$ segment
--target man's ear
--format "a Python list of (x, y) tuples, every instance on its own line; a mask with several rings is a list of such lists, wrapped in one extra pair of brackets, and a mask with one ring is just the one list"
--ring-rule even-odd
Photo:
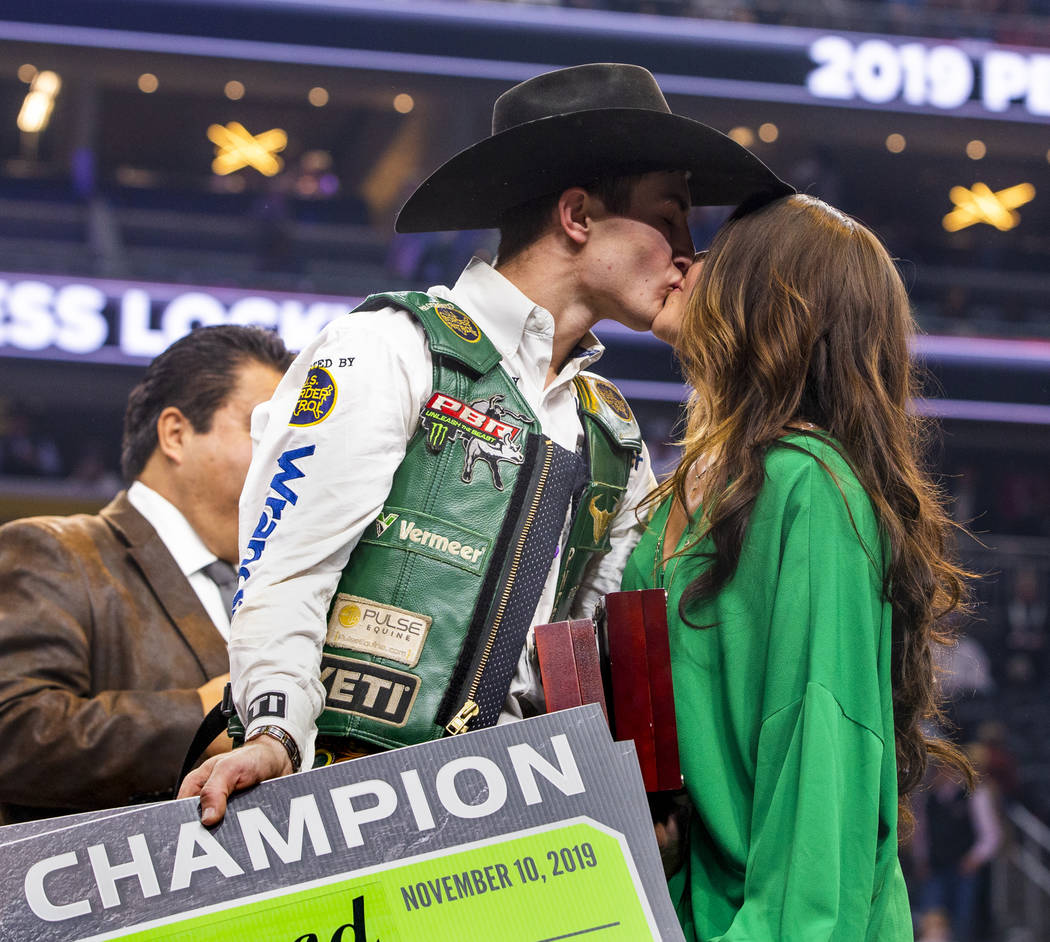
[(157, 448), (160, 453), (176, 464), (181, 464), (184, 459), (184, 453), (188, 433), (192, 432), (191, 424), (184, 414), (176, 407), (170, 405), (162, 411), (157, 421)]
[(596, 210), (596, 198), (581, 187), (572, 187), (562, 193), (557, 203), (558, 221), (561, 230), (574, 242), (581, 245), (589, 238), (591, 220)]

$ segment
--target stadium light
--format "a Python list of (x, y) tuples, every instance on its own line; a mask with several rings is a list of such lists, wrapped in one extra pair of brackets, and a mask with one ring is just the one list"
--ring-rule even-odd
[(206, 133), (216, 148), (216, 155), (212, 164), (213, 172), (219, 175), (226, 175), (247, 166), (251, 166), (265, 176), (274, 176), (283, 168), (283, 160), (275, 154), (287, 146), (287, 133), (278, 127), (254, 136), (239, 122), (230, 122), (226, 125), (211, 124)]
[(32, 80), (29, 91), (24, 100), (17, 119), (17, 128), (26, 133), (39, 133), (47, 127), (54, 105), (55, 99), (61, 88), (61, 79), (54, 71), (46, 70), (37, 73)]
[(994, 192), (985, 183), (977, 182), (970, 188), (956, 186), (951, 189), (949, 195), (956, 208), (943, 218), (943, 228), (951, 233), (978, 223), (988, 223), (1003, 232), (1013, 228), (1020, 222), (1020, 214), (1013, 210), (1029, 202), (1035, 197), (1035, 187), (1029, 183), (1023, 183)]

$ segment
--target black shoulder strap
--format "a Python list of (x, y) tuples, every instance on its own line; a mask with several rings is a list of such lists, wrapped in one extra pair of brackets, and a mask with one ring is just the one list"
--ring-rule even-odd
[(229, 716), (232, 709), (232, 694), (231, 685), (227, 682), (222, 701), (214, 706), (204, 717), (189, 746), (173, 790), (173, 795), (177, 794), (179, 787), (186, 776), (195, 766), (211, 742), (221, 733), (227, 730)]

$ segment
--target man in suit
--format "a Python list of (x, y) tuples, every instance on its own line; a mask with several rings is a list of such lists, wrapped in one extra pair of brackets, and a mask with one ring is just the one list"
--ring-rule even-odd
[[(189, 745), (205, 713), (220, 700), (228, 674), (226, 642), (237, 552), (238, 501), (250, 458), (250, 418), (255, 405), (269, 398), (292, 358), (277, 335), (255, 327), (223, 326), (195, 329), (155, 359), (128, 399), (122, 449), (122, 471), (129, 486), (97, 515), (28, 518), (0, 526), (0, 818), (5, 823), (122, 805), (169, 795)], [(209, 749), (220, 751), (229, 740), (223, 735)]]

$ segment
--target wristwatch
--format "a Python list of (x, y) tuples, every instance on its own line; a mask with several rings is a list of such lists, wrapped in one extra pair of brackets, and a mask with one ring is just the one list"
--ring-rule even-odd
[(281, 727), (274, 725), (265, 725), (252, 730), (245, 738), (246, 743), (261, 736), (266, 736), (275, 740), (283, 746), (291, 763), (293, 772), (299, 772), (301, 765), (301, 754), (293, 737)]

